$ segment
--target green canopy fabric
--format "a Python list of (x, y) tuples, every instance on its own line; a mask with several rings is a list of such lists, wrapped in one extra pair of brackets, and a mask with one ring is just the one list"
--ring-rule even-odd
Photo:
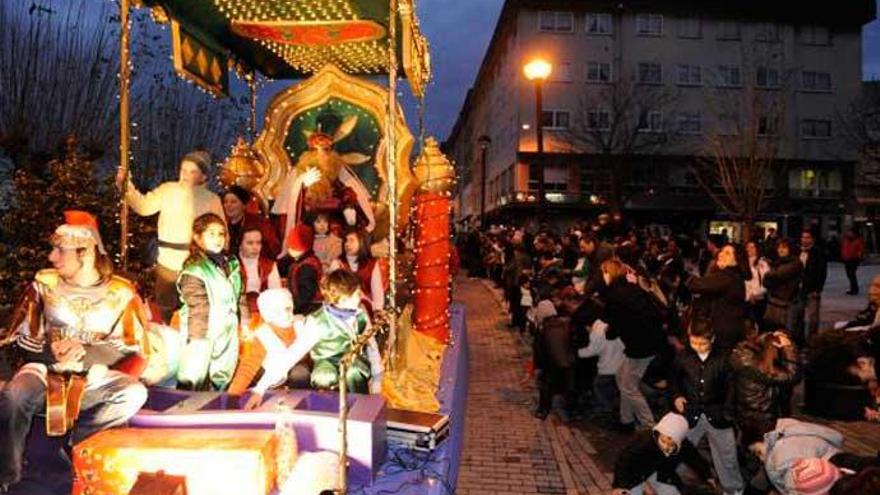
[[(235, 59), (273, 79), (306, 78), (327, 63), (334, 63), (347, 73), (357, 75), (387, 74), (388, 22), (388, 0), (143, 0), (146, 6), (163, 8), (168, 17), (177, 22), (193, 37), (214, 51), (230, 54)], [(398, 59), (403, 77), (404, 29), (404, 23), (398, 22)], [(403, 5), (411, 7), (411, 3), (404, 0)], [(411, 24), (417, 32), (417, 21)]]

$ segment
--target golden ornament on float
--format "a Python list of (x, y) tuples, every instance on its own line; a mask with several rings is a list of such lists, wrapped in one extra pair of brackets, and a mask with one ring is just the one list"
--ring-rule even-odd
[(455, 171), (453, 166), (449, 159), (441, 152), (439, 145), (436, 139), (432, 137), (426, 138), (424, 146), (416, 161), (414, 168), (414, 175), (416, 176), (420, 191), (436, 193), (444, 193), (451, 192), (454, 184), (455, 176)]
[(248, 190), (252, 191), (259, 181), (263, 174), (264, 167), (248, 143), (240, 136), (237, 142), (233, 147), (230, 155), (220, 168), (219, 179), (222, 185), (226, 187), (234, 185), (238, 185)]

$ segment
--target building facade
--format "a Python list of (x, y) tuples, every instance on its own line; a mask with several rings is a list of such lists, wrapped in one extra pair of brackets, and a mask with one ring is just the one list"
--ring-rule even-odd
[[(767, 196), (760, 218), (793, 235), (806, 226), (816, 225), (825, 236), (840, 234), (854, 201), (854, 168), (858, 154), (842, 135), (837, 122), (862, 90), (861, 26), (874, 18), (874, 0), (844, 2), (833, 9), (794, 2), (600, 1), (506, 1), (478, 74), (444, 147), (458, 165), (462, 181), (457, 208), (460, 218), (485, 216), (490, 222), (548, 219), (561, 222), (612, 208), (643, 222), (679, 224), (695, 228), (736, 229), (699, 184), (707, 182), (704, 173), (725, 154), (746, 156), (757, 148), (772, 165), (765, 176)], [(540, 56), (554, 67), (543, 87), (542, 115), (536, 117), (535, 86), (523, 76), (523, 64)], [(543, 152), (537, 151), (537, 119), (542, 124)], [(537, 197), (543, 173), (544, 201)]]

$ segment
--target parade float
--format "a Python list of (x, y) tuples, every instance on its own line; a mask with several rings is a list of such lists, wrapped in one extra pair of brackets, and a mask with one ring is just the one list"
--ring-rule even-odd
[[(104, 431), (77, 445), (73, 451), (74, 493), (183, 493), (194, 495), (222, 493), (311, 493), (312, 489), (332, 487), (337, 493), (452, 493), (457, 478), (467, 386), (467, 353), (463, 308), (450, 303), (449, 197), (455, 180), (451, 163), (441, 154), (437, 142), (420, 131), (417, 144), (397, 101), (399, 79), (405, 78), (420, 107), (430, 78), (428, 43), (421, 33), (412, 0), (144, 0), (132, 3), (122, 0), (121, 71), (120, 75), (121, 169), (129, 173), (128, 91), (131, 85), (129, 8), (149, 8), (154, 20), (171, 28), (174, 66), (178, 74), (220, 99), (230, 94), (230, 77), (240, 77), (250, 88), (251, 120), (249, 136), (242, 136), (217, 172), (223, 185), (238, 184), (255, 194), (257, 210), (271, 214), (285, 230), (301, 221), (306, 212), (327, 211), (336, 222), (357, 225), (371, 235), (373, 255), (382, 258), (389, 285), (383, 323), (373, 326), (381, 333), (387, 370), (380, 395), (308, 391), (276, 391), (255, 411), (240, 411), (234, 399), (221, 392), (186, 392), (151, 388), (147, 405), (126, 428)], [(268, 79), (292, 81), (270, 101), (258, 127), (256, 84)], [(128, 210), (122, 205), (122, 261), (125, 265)], [(305, 188), (302, 178), (310, 169), (319, 169), (321, 180)]]

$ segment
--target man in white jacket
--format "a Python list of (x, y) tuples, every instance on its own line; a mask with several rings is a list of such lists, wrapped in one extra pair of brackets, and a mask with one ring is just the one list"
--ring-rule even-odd
[(121, 189), (125, 186), (125, 199), (129, 205), (139, 216), (150, 216), (158, 213), (158, 257), (155, 275), (154, 297), (165, 323), (170, 321), (172, 314), (180, 305), (176, 282), (183, 264), (189, 254), (189, 245), (192, 238), (192, 226), (194, 219), (205, 213), (214, 213), (221, 218), (225, 218), (221, 200), (218, 195), (212, 192), (205, 187), (211, 162), (210, 155), (205, 151), (193, 151), (184, 156), (180, 163), (179, 180), (175, 182), (165, 182), (146, 194), (141, 193), (131, 182), (124, 172), (120, 171), (116, 178), (117, 186)]

